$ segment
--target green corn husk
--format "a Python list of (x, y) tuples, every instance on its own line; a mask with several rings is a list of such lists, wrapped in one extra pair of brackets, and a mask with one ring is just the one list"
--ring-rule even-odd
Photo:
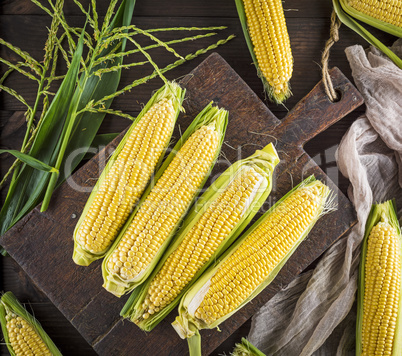
[[(185, 91), (177, 84), (172, 81), (157, 91), (148, 102), (136, 119), (132, 124), (112, 155), (93, 189), (90, 195), (74, 231), (74, 248), (73, 259), (76, 264), (84, 266), (88, 266), (92, 262), (105, 256), (108, 250), (108, 249), (98, 254), (92, 253), (79, 244), (76, 238), (77, 233), (89, 210), (96, 196), (99, 187), (102, 183), (108, 173), (122, 150), (128, 138), (131, 134), (137, 124), (150, 108), (156, 103), (165, 98), (171, 98), (172, 100), (175, 111), (175, 116), (174, 121), (175, 123), (182, 107), (182, 103), (184, 99)], [(164, 155), (162, 153), (155, 170), (160, 166)], [(171, 137), (173, 130), (173, 125), (172, 129), (168, 136)]]
[(241, 338), (241, 343), (237, 343), (233, 351), (230, 355), (231, 356), (266, 356), (265, 354), (258, 349), (245, 338)]
[[(396, 213), (396, 206), (394, 200), (390, 200), (380, 204), (375, 204), (373, 205), (367, 220), (364, 239), (362, 245), (360, 266), (359, 267), (359, 280), (358, 284), (357, 309), (356, 332), (356, 355), (361, 355), (363, 347), (362, 342), (363, 315), (363, 310), (365, 295), (365, 272), (367, 252), (370, 234), (373, 228), (380, 222), (386, 222), (396, 230), (399, 242), (399, 259), (402, 260), (402, 237), (401, 230)], [(399, 310), (396, 322), (396, 327), (391, 356), (402, 355), (402, 332), (400, 316), (402, 308), (402, 288), (399, 289)]]
[[(337, 16), (341, 22), (347, 26), (358, 34), (363, 38), (370, 44), (377, 48), (381, 51), (393, 61), (398, 67), (402, 69), (402, 59), (399, 57), (390, 49), (380, 41), (352, 17), (347, 14), (344, 10), (342, 0), (333, 0), (333, 6)], [(379, 29), (384, 30), (384, 26), (380, 25)]]
[(50, 352), (54, 356), (60, 356), (62, 355), (56, 346), (47, 334), (43, 329), (38, 321), (29, 313), (26, 310), (19, 302), (13, 294), (12, 292), (7, 292), (0, 298), (0, 321), (4, 339), (4, 341), (9, 351), (12, 356), (17, 356), (10, 342), (9, 334), (7, 330), (6, 325), (9, 316), (13, 314), (18, 316), (28, 322), (46, 345)]
[[(242, 28), (245, 39), (251, 56), (254, 64), (256, 68), (258, 76), (261, 80), (263, 84), (264, 89), (268, 96), (271, 101), (277, 104), (282, 104), (286, 100), (292, 95), (291, 89), (289, 83), (287, 83), (287, 88), (279, 93), (275, 93), (275, 88), (271, 85), (265, 76), (260, 68), (257, 57), (254, 50), (254, 45), (251, 38), (247, 22), (247, 18), (244, 6), (244, 0), (235, 0), (236, 7)], [(283, 36), (278, 31), (278, 36)], [(279, 29), (275, 28), (276, 29), (272, 31), (277, 31)], [(289, 51), (291, 50), (289, 47)]]
[(402, 28), (400, 27), (373, 17), (363, 13), (359, 11), (350, 5), (348, 0), (339, 0), (340, 3), (344, 11), (354, 18), (383, 31), (391, 34), (398, 37), (402, 37)]
[[(201, 355), (201, 338), (198, 330), (218, 328), (220, 324), (253, 299), (264, 289), (270, 284), (290, 257), (300, 244), (306, 237), (315, 224), (319, 217), (333, 209), (333, 201), (330, 189), (312, 176), (310, 176), (294, 188), (283, 197), (273, 206), (254, 224), (245, 232), (243, 236), (239, 239), (217, 260), (215, 265), (211, 266), (192, 286), (184, 295), (179, 306), (179, 315), (172, 325), (181, 338), (187, 338), (190, 352), (190, 356)], [(309, 186), (313, 186), (318, 184), (323, 185), (321, 198), (322, 204), (320, 211), (299, 237), (285, 256), (259, 286), (235, 309), (231, 312), (220, 318), (211, 324), (207, 324), (190, 313), (189, 306), (197, 296), (196, 305), (203, 300), (197, 297), (199, 292), (204, 295), (208, 290), (208, 284), (210, 280), (222, 265), (260, 224), (264, 222), (270, 214), (274, 214), (276, 210), (284, 209), (280, 205), (285, 199), (294, 193), (299, 189)], [(197, 309), (192, 304), (192, 309)]]
[[(173, 230), (166, 239), (153, 259), (153, 262), (149, 264), (145, 271), (136, 278), (128, 282), (122, 279), (118, 276), (110, 273), (107, 266), (107, 262), (130, 225), (135, 215), (151, 191), (153, 185), (150, 185), (143, 195), (137, 206), (124, 226), (122, 230), (102, 262), (102, 273), (104, 282), (103, 287), (112, 293), (119, 297), (131, 291), (136, 287), (144, 282), (149, 276), (166, 249), (189, 208), (196, 198), (195, 194), (185, 213), (181, 217), (181, 219)], [(216, 130), (220, 135), (219, 145), (212, 164), (208, 172), (200, 185), (199, 190), (203, 187), (213, 167), (220, 152), (228, 122), (228, 111), (214, 106), (210, 102), (197, 116), (182, 136), (155, 175), (155, 184), (189, 137), (202, 126), (207, 125), (214, 125)]]
[[(147, 280), (141, 287), (134, 291), (121, 312), (122, 317), (128, 318), (139, 326), (142, 330), (149, 331), (153, 329), (179, 302), (182, 296), (205, 270), (210, 265), (215, 261), (217, 257), (231, 245), (253, 218), (268, 196), (272, 188), (272, 177), (275, 167), (279, 162), (279, 158), (274, 147), (271, 143), (261, 150), (256, 151), (253, 155), (245, 159), (237, 161), (224, 172), (214, 182), (199, 199), (196, 205), (187, 216), (178, 235), (165, 253), (163, 258)], [(262, 182), (248, 207), (244, 212), (241, 218), (215, 251), (208, 261), (197, 272), (192, 279), (170, 304), (166, 306), (161, 310), (151, 315), (146, 319), (143, 318), (144, 311), (142, 305), (148, 293), (149, 287), (153, 279), (162, 268), (171, 253), (176, 250), (185, 238), (190, 230), (197, 224), (209, 207), (220, 195), (224, 194), (226, 189), (232, 181), (250, 167), (254, 168), (263, 178)]]

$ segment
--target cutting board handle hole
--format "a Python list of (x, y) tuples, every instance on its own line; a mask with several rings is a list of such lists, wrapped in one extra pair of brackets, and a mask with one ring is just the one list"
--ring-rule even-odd
[(339, 88), (335, 88), (336, 97), (332, 102), (332, 103), (336, 103), (342, 100), (343, 93), (342, 92)]

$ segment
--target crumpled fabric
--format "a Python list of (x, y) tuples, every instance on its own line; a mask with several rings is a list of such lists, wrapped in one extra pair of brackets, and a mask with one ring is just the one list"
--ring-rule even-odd
[[(249, 340), (267, 355), (306, 356), (354, 355), (355, 342), (356, 296), (361, 243), (364, 235), (366, 221), (372, 204), (395, 198), (398, 209), (398, 216), (401, 222), (402, 211), (402, 70), (376, 49), (371, 47), (367, 52), (359, 45), (346, 48), (346, 54), (351, 67), (354, 80), (366, 103), (366, 113), (354, 122), (342, 139), (335, 156), (339, 170), (350, 182), (348, 195), (356, 210), (358, 222), (347, 236), (343, 237), (324, 254), (315, 269), (302, 274), (261, 308), (259, 312), (253, 317)], [(398, 55), (402, 56), (402, 39), (399, 39), (392, 48)]]

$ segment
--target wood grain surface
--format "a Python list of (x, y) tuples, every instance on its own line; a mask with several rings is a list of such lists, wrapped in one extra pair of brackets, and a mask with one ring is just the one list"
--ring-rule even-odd
[[(216, 50), (243, 79), (278, 118), (283, 118), (289, 110), (308, 93), (321, 77), (319, 62), (324, 45), (328, 37), (332, 4), (330, 0), (283, 0), (295, 63), (293, 76), (291, 80), (293, 96), (283, 107), (266, 101), (260, 80), (258, 79), (245, 43), (233, 0), (214, 1), (210, 0), (169, 0), (137, 0), (134, 14), (133, 23), (144, 28), (197, 25), (205, 26), (216, 25), (224, 25), (228, 27), (221, 35), (175, 47), (180, 53), (187, 53), (194, 49), (208, 46), (213, 41), (233, 33), (237, 38)], [(64, 355), (85, 356), (96, 354), (78, 332), (40, 290), (35, 286), (27, 275), (11, 257), (0, 258), (0, 290), (11, 290), (22, 302), (27, 303), (27, 308), (38, 317), (45, 329), (60, 348)], [(1, 0), (0, 5), (0, 37), (27, 51), (38, 60), (43, 59), (43, 49), (51, 19), (29, 0)], [(306, 151), (345, 193), (349, 182), (338, 172), (334, 158), (334, 152), (342, 137), (351, 124), (364, 110), (362, 106), (315, 137), (304, 146)], [(23, 115), (23, 107), (14, 99), (0, 92), (0, 148), (19, 149), (25, 132), (25, 119)], [(368, 47), (366, 42), (345, 26), (340, 26), (340, 40), (331, 49), (330, 66), (336, 65), (352, 81), (350, 69), (344, 53), (346, 47), (357, 44)], [(154, 89), (160, 87), (161, 82), (157, 79), (140, 87), (136, 90), (115, 100), (113, 107), (135, 115)], [(250, 324), (250, 319), (228, 338), (226, 342), (210, 354), (217, 356), (231, 351), (235, 342), (247, 335)], [(5, 84), (10, 85), (26, 97), (31, 105), (36, 86), (14, 74)], [(121, 132), (130, 124), (129, 120), (108, 115), (100, 129), (100, 133)], [(81, 25), (86, 21), (72, 0), (65, 0), (65, 11), (68, 23)], [(169, 79), (180, 78), (206, 58), (204, 55), (166, 74)], [(0, 158), (0, 176), (4, 175), (13, 160), (11, 156), (3, 155)], [(371, 28), (369, 29), (386, 44), (390, 45), (397, 38)], [(165, 51), (156, 50), (150, 54), (158, 64), (166, 63)], [(138, 73), (128, 70), (123, 72), (122, 86), (138, 77)], [(109, 2), (108, 0), (96, 0), (99, 13), (104, 15)], [(0, 57), (16, 60), (11, 52), (0, 46)], [(0, 344), (0, 355), (9, 355), (6, 347)], [(7, 189), (0, 191), (1, 202), (3, 202)], [(82, 0), (86, 8), (90, 0)], [(0, 73), (4, 73), (4, 66), (0, 65)], [(250, 135), (249, 139), (254, 140), (257, 135)]]
[[(355, 220), (353, 208), (345, 197), (303, 150), (303, 144), (362, 104), (362, 97), (337, 68), (333, 69), (331, 75), (334, 85), (342, 95), (340, 101), (332, 103), (327, 99), (321, 82), (281, 121), (276, 118), (245, 83), (218, 54), (213, 54), (180, 82), (188, 90), (185, 102), (186, 114), (179, 117), (178, 124), (183, 131), (200, 110), (212, 100), (218, 105), (230, 111), (230, 117), (222, 156), (211, 175), (210, 181), (224, 170), (228, 164), (245, 157), (274, 140), (281, 159), (275, 172), (273, 190), (263, 209), (268, 208), (296, 184), (309, 175), (314, 174), (331, 186), (337, 196), (338, 210), (320, 219), (308, 238), (299, 248), (272, 284), (251, 303), (242, 309), (223, 324), (221, 333), (211, 329), (202, 333), (204, 338), (203, 351), (205, 355), (209, 354), (237, 329), (282, 287), (286, 285), (354, 224)], [(56, 191), (48, 211), (41, 213), (36, 209), (1, 238), (0, 242), (30, 277), (39, 289), (43, 291), (95, 350), (99, 355), (129, 355), (131, 350), (136, 349), (136, 355), (180, 355), (186, 353), (187, 344), (179, 338), (169, 324), (176, 315), (176, 310), (151, 333), (146, 334), (133, 324), (120, 319), (119, 313), (127, 297), (119, 299), (102, 289), (102, 279), (99, 261), (86, 268), (76, 266), (71, 259), (73, 248), (72, 234), (77, 220), (87, 199), (90, 190), (99, 175), (100, 168), (116, 146), (121, 135), (76, 173)]]

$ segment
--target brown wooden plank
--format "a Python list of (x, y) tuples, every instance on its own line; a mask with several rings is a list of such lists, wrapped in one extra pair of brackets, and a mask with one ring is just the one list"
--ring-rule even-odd
[[(355, 221), (351, 204), (325, 176), (325, 175), (300, 147), (301, 140), (291, 140), (295, 127), (309, 129), (309, 134), (304, 139), (313, 137), (313, 125), (307, 125), (298, 117), (307, 117), (317, 124), (315, 131), (317, 133), (346, 114), (361, 103), (362, 98), (338, 70), (332, 72), (336, 84), (344, 93), (343, 98), (339, 103), (333, 104), (326, 100), (320, 84), (316, 86), (310, 95), (295, 108), (283, 122), (279, 121), (220, 56), (213, 54), (182, 81), (188, 92), (188, 97), (185, 102), (186, 114), (179, 117), (179, 124), (184, 129), (205, 104), (213, 100), (230, 111), (229, 125), (225, 140), (230, 145), (224, 145), (223, 150), (226, 158), (233, 162), (254, 152), (257, 147), (267, 145), (274, 135), (281, 142), (286, 142), (287, 152), (280, 151), (282, 162), (277, 168), (273, 191), (263, 209), (270, 206), (305, 176), (314, 173), (328, 183), (337, 194), (340, 209), (321, 220), (272, 285), (250, 304), (222, 325), (223, 332), (207, 331), (202, 334), (209, 340), (204, 345), (204, 354), (209, 354), (252, 315), (257, 309), (313, 261), (332, 243), (349, 229)], [(1, 238), (0, 242), (33, 280), (100, 355), (126, 354), (134, 348), (140, 356), (155, 353), (166, 355), (186, 354), (187, 345), (175, 335), (174, 331), (168, 324), (174, 317), (174, 312), (150, 334), (146, 334), (129, 322), (121, 321), (118, 314), (127, 297), (118, 299), (103, 290), (99, 260), (86, 268), (75, 265), (71, 258), (73, 246), (72, 235), (77, 219), (99, 172), (99, 167), (117, 144), (118, 139), (72, 176), (70, 180), (56, 191), (47, 212), (41, 214), (37, 208)], [(211, 179), (227, 167), (228, 162), (221, 158), (212, 173)], [(256, 132), (269, 133), (270, 136), (254, 134)], [(292, 156), (298, 157), (297, 162), (288, 158)], [(313, 99), (317, 105), (310, 104)]]
[(281, 141), (278, 141), (278, 146), (283, 149), (290, 147), (296, 146), (301, 150), (303, 145), (318, 134), (324, 131), (330, 126), (346, 115), (357, 105), (361, 105), (362, 101), (361, 96), (347, 78), (343, 76), (339, 69), (335, 67), (330, 72), (331, 81), (338, 96), (337, 101), (331, 102), (327, 96), (319, 95), (325, 91), (323, 83), (319, 82), (287, 115), (276, 129), (274, 134), (281, 137)]
[[(177, 0), (172, 0), (168, 2), (155, 0), (149, 0), (145, 1), (137, 1), (135, 8), (135, 16), (138, 17), (160, 15), (174, 17), (174, 16), (203, 17), (237, 17), (237, 13), (235, 7), (234, 2), (230, 0), (215, 1), (211, 0), (193, 0), (189, 1)], [(287, 17), (321, 17), (328, 13), (328, 17), (331, 10), (331, 2), (319, 0), (314, 0), (307, 2), (295, 0), (284, 0), (283, 4)], [(7, 15), (24, 14), (29, 14), (42, 15), (44, 12), (28, 0), (3, 0), (2, 4), (2, 13)], [(80, 11), (72, 0), (66, 0), (64, 10), (67, 15), (81, 15)], [(99, 14), (105, 14), (108, 6), (108, 2), (98, 2), (98, 10)], [(86, 10), (89, 6), (90, 0), (80, 0)], [(46, 1), (42, 1), (46, 6)]]

